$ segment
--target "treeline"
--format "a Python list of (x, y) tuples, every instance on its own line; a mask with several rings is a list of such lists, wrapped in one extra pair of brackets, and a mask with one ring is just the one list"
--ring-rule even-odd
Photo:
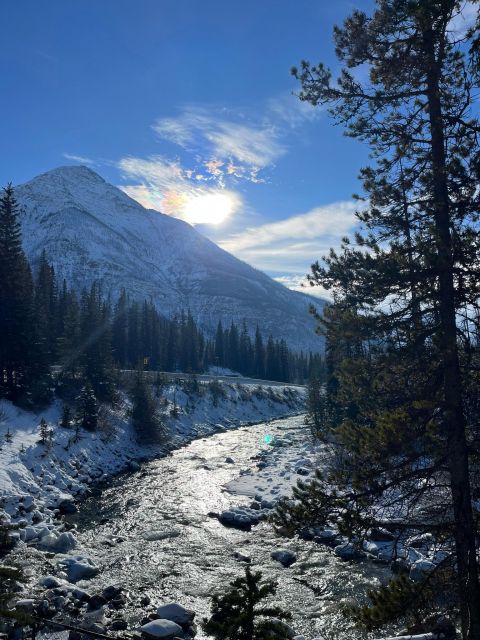
[(152, 302), (130, 300), (124, 290), (116, 301), (104, 295), (97, 283), (79, 293), (69, 288), (66, 281), (59, 282), (44, 252), (34, 275), (22, 251), (17, 207), (12, 187), (6, 187), (0, 200), (0, 307), (2, 311), (0, 321), (0, 396), (28, 405), (47, 403), (50, 398), (52, 383), (50, 372), (52, 365), (60, 366), (64, 376), (81, 374), (88, 380), (98, 399), (111, 399), (115, 382), (115, 371), (119, 369), (144, 369), (164, 371), (204, 372), (212, 365), (228, 367), (245, 375), (287, 382), (305, 380), (314, 368), (319, 370), (323, 363), (317, 354), (294, 354), (284, 341), (275, 341), (270, 336), (265, 343), (258, 327), (253, 341), (244, 322), (240, 327), (233, 323), (224, 330), (220, 322), (214, 339), (207, 339), (189, 312), (183, 312), (171, 320), (162, 316)]

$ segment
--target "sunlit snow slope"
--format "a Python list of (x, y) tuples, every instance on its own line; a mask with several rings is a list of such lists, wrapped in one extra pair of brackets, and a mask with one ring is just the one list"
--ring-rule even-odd
[(185, 222), (145, 208), (91, 170), (81, 166), (67, 166), (52, 170), (16, 188), (16, 195), (20, 205), (24, 248), (34, 267), (44, 249), (59, 276), (78, 289), (96, 280), (101, 283), (104, 292), (115, 296), (124, 287), (132, 298), (153, 300), (160, 311), (169, 317), (182, 309), (190, 309), (202, 328), (211, 334), (220, 318), (224, 324), (245, 319), (252, 331), (258, 322), (263, 334), (286, 339), (291, 348), (320, 350), (322, 341), (314, 333), (314, 322), (307, 310), (312, 301), (320, 308), (323, 303), (304, 294), (292, 291), (218, 247)]

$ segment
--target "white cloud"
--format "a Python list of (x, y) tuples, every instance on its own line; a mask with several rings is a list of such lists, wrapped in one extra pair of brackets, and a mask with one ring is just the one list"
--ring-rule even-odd
[(159, 118), (152, 127), (160, 137), (189, 150), (201, 150), (203, 155), (224, 163), (230, 162), (243, 164), (257, 169), (262, 169), (274, 163), (274, 161), (286, 153), (287, 149), (280, 139), (279, 131), (269, 123), (259, 124), (248, 124), (232, 119), (228, 119), (206, 109), (190, 107), (186, 109), (176, 118)]
[(95, 165), (97, 163), (91, 159), (87, 157), (74, 154), (69, 154), (71, 153), (64, 152), (63, 155), (66, 159), (83, 164), (91, 165)]
[(325, 109), (320, 106), (313, 107), (310, 103), (302, 101), (294, 94), (282, 95), (270, 99), (267, 104), (268, 110), (268, 118), (277, 122), (278, 124), (285, 125), (292, 129), (296, 129), (301, 126), (318, 118)]
[[(350, 201), (342, 201), (328, 205), (317, 207), (306, 213), (296, 215), (278, 222), (273, 222), (250, 228), (219, 241), (221, 247), (257, 268), (269, 273), (291, 288), (298, 289), (312, 263), (329, 253), (330, 248), (339, 248), (343, 237), (352, 233), (356, 225), (355, 210), (355, 203)], [(314, 294), (314, 289), (306, 291)], [(319, 295), (324, 295), (323, 290)]]
[(296, 274), (287, 274), (289, 275), (273, 276), (273, 279), (287, 287), (287, 288), (317, 297), (330, 300), (332, 297), (332, 293), (320, 286), (311, 286), (307, 279), (304, 275)]

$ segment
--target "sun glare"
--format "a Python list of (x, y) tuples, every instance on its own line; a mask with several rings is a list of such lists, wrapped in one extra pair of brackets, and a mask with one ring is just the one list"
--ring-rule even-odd
[(226, 220), (233, 212), (235, 207), (234, 199), (229, 195), (221, 193), (207, 194), (192, 197), (184, 204), (183, 212), (186, 220), (192, 224), (219, 224)]

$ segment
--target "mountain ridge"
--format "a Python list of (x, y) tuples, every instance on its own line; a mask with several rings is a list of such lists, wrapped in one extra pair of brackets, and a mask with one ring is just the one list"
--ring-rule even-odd
[(170, 316), (189, 308), (201, 328), (211, 335), (220, 319), (224, 324), (245, 319), (251, 332), (258, 325), (265, 336), (271, 333), (277, 339), (284, 338), (294, 350), (321, 350), (322, 342), (314, 331), (315, 322), (307, 310), (312, 303), (321, 310), (325, 302), (302, 293), (293, 291), (219, 247), (186, 222), (144, 207), (87, 167), (70, 165), (50, 170), (15, 188), (15, 193), (20, 206), (24, 249), (34, 268), (44, 249), (58, 276), (77, 289), (97, 281), (105, 293), (116, 297), (123, 287), (133, 299), (149, 299), (155, 303), (160, 312)]

